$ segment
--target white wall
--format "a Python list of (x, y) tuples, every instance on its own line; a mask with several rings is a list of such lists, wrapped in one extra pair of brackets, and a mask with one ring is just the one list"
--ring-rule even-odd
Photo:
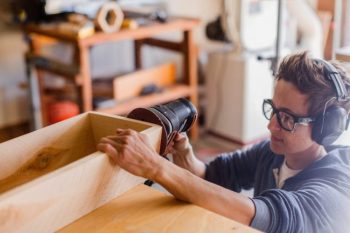
[(195, 38), (197, 42), (201, 45), (208, 43), (208, 39), (206, 39), (205, 34), (205, 27), (208, 22), (214, 20), (220, 14), (221, 10), (221, 0), (190, 0), (192, 1), (184, 0), (166, 0), (170, 14), (197, 18), (201, 20), (200, 26), (195, 30)]

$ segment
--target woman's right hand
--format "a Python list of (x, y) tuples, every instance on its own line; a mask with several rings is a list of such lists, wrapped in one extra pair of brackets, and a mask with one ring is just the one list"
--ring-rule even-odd
[(193, 149), (186, 134), (187, 133), (177, 133), (172, 142), (170, 148), (169, 152), (173, 155), (173, 162), (177, 165), (183, 168), (188, 170), (194, 174), (203, 178), (205, 174), (205, 164), (197, 158), (194, 154)]

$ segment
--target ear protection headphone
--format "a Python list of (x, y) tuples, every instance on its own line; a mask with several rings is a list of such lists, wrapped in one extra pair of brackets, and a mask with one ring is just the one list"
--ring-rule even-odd
[(347, 112), (343, 107), (339, 106), (332, 106), (327, 108), (328, 102), (336, 98), (338, 102), (348, 101), (350, 98), (346, 88), (339, 73), (335, 67), (327, 61), (319, 59), (315, 59), (317, 63), (323, 64), (324, 77), (331, 83), (333, 87), (336, 92), (336, 96), (332, 98), (325, 103), (324, 111), (316, 117), (313, 127), (312, 132), (312, 136), (313, 140), (322, 145), (330, 145), (347, 129), (349, 124), (350, 118)]

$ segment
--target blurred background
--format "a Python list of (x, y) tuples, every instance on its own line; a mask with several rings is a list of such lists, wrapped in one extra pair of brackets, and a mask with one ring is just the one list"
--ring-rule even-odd
[[(1, 0), (0, 8), (0, 143), (7, 140), (76, 115), (87, 110), (93, 110), (121, 115), (125, 115), (134, 106), (147, 107), (152, 104), (162, 104), (176, 97), (188, 97), (196, 103), (199, 113), (197, 134), (191, 137), (198, 155), (204, 160), (209, 160), (218, 153), (246, 146), (268, 137), (267, 124), (261, 113), (262, 99), (271, 97), (273, 88), (273, 75), (280, 58), (292, 52), (308, 50), (316, 57), (341, 60), (348, 69), (350, 61), (350, 0), (195, 0), (191, 1), (177, 0), (121, 0), (108, 2), (101, 0), (15, 0)], [(130, 87), (136, 87), (138, 82), (132, 75), (150, 71), (154, 72), (147, 76), (154, 77), (135, 94), (124, 99), (118, 96)], [(175, 80), (164, 85), (155, 76), (164, 74), (160, 71), (165, 63), (175, 64)], [(156, 37), (168, 47), (180, 48), (180, 54), (165, 48), (145, 38)], [(181, 83), (187, 88), (182, 95), (170, 91)], [(346, 135), (340, 139), (340, 143), (350, 143), (350, 138)], [(176, 41), (188, 41), (187, 35), (191, 39), (188, 47)], [(128, 80), (128, 86), (117, 87), (122, 80)], [(186, 19), (182, 24), (175, 24), (177, 19)], [(84, 43), (89, 45), (87, 50), (83, 50)], [(142, 49), (137, 50), (141, 42)], [(142, 59), (142, 65), (136, 63)]]

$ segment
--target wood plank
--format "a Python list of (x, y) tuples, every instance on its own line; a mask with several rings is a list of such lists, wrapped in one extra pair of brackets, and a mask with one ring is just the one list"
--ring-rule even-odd
[(143, 40), (135, 40), (134, 43), (134, 68), (137, 69), (141, 69), (142, 67), (142, 46)]
[(183, 233), (210, 233), (215, 232), (226, 233), (230, 232), (253, 233), (258, 231), (197, 206), (190, 204), (178, 201), (172, 196), (160, 192), (144, 185), (138, 185), (121, 196), (113, 200), (73, 223), (60, 230), (59, 233), (74, 233), (83, 232), (87, 233), (92, 232), (100, 233), (117, 232), (132, 232)]
[(89, 48), (84, 46), (79, 46), (78, 49), (80, 55), (79, 56), (79, 60), (81, 76), (82, 77), (81, 98), (83, 104), (82, 108), (82, 112), (91, 111), (92, 109), (92, 85), (91, 76), (90, 65)]
[(160, 93), (156, 93), (149, 95), (137, 97), (118, 103), (115, 107), (107, 108), (99, 108), (95, 111), (106, 113), (121, 115), (129, 113), (132, 110), (139, 107), (150, 107), (159, 104), (165, 103), (183, 97), (187, 97), (191, 95), (191, 90), (190, 86), (177, 84), (165, 89)]
[(182, 50), (182, 44), (178, 42), (167, 41), (165, 40), (153, 38), (146, 38), (148, 39), (144, 39), (143, 42), (145, 44), (158, 47), (165, 49), (181, 52)]
[(88, 46), (114, 41), (130, 39), (130, 38), (137, 39), (141, 39), (160, 34), (167, 32), (179, 30), (190, 30), (199, 25), (199, 20), (195, 19), (187, 18), (171, 18), (168, 22), (164, 24), (160, 23), (154, 23), (150, 25), (141, 27), (136, 29), (123, 29), (114, 33), (109, 33), (97, 32), (93, 35), (85, 38), (79, 38), (73, 35), (66, 35), (61, 33), (56, 30), (45, 27), (41, 28), (35, 24), (31, 24), (25, 27), (24, 29), (27, 34), (39, 34), (43, 36), (50, 37), (64, 41), (81, 44), (79, 45), (84, 46)]
[[(191, 31), (184, 31), (184, 39), (183, 54), (184, 58), (183, 63), (184, 75), (184, 82), (190, 86), (192, 90), (190, 97), (190, 102), (191, 100), (192, 104), (198, 108), (198, 86), (197, 79), (198, 81), (197, 72), (197, 61), (198, 51), (193, 41), (193, 32)], [(195, 140), (198, 138), (199, 134), (199, 129), (198, 122), (194, 122), (194, 124), (191, 129), (190, 132), (191, 139)]]
[(176, 75), (175, 76), (176, 70), (175, 66), (172, 62), (167, 64), (164, 64), (156, 67), (144, 70), (137, 71), (126, 75), (115, 78), (113, 82), (114, 96), (115, 100), (118, 101), (125, 100), (133, 97), (140, 96), (142, 89), (147, 85), (153, 84), (160, 88), (164, 87), (169, 86), (175, 83)]
[(90, 37), (85, 38), (80, 40), (79, 43), (86, 46), (99, 44), (100, 43), (104, 43), (113, 41), (124, 40), (132, 38), (135, 40), (147, 38), (168, 32), (176, 31), (181, 30), (191, 30), (195, 27), (199, 25), (199, 20), (195, 19), (185, 18), (175, 18), (170, 20), (166, 23), (156, 23), (146, 26), (141, 27), (137, 29), (129, 29), (121, 30), (115, 33), (104, 33), (100, 32)]
[(152, 146), (157, 150), (160, 144), (161, 128), (152, 124), (99, 113), (86, 113), (65, 121), (50, 126), (4, 143), (0, 144), (0, 161), (2, 165), (0, 172), (0, 224), (0, 232), (52, 232), (68, 224), (128, 190), (138, 184), (144, 182), (143, 178), (134, 176), (116, 166), (111, 164), (108, 157), (104, 154), (96, 151), (96, 145), (102, 136), (114, 134), (116, 128), (132, 128), (145, 134), (149, 137)]
[(79, 67), (76, 66), (78, 65), (72, 64), (66, 64), (60, 61), (53, 59), (33, 54), (29, 53), (26, 54), (26, 59), (33, 65), (37, 67), (37, 68), (41, 70), (46, 71), (63, 76), (63, 78), (67, 78), (69, 80), (74, 80), (74, 79), (79, 72)]

